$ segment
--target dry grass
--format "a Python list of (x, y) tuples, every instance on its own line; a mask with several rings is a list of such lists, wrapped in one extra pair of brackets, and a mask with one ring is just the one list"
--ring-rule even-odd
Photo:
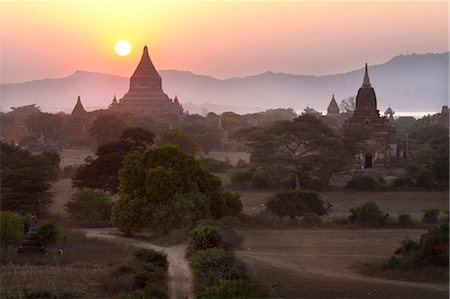
[(1, 267), (1, 279), (0, 284), (1, 288), (0, 295), (1, 298), (23, 298), (25, 289), (28, 292), (41, 292), (45, 291), (59, 298), (75, 297), (80, 298), (103, 298), (107, 296), (101, 287), (101, 283), (109, 276), (110, 268), (100, 265), (80, 262), (60, 266), (42, 265), (38, 266), (34, 265), (18, 265), (10, 264)]

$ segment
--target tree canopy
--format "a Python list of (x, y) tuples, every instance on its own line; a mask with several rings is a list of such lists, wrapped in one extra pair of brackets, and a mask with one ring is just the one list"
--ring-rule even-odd
[(119, 193), (119, 198), (113, 206), (112, 223), (123, 231), (129, 234), (141, 227), (149, 227), (158, 231), (163, 232), (174, 226), (192, 226), (200, 220), (212, 216), (218, 218), (227, 215), (234, 215), (242, 211), (242, 205), (237, 197), (223, 190), (220, 180), (205, 170), (195, 158), (176, 146), (170, 145), (165, 145), (160, 147), (148, 148), (144, 153), (134, 152), (126, 157), (122, 168), (119, 173), (120, 180)]
[(104, 115), (99, 115), (93, 122), (89, 130), (89, 132), (96, 140), (99, 145), (107, 143), (118, 139), (121, 135), (123, 131), (126, 127), (126, 124), (119, 118), (114, 115), (110, 114)]
[(47, 152), (33, 155), (29, 152), (2, 142), (1, 145), (1, 196), (2, 202), (1, 209), (13, 211), (28, 212), (38, 217), (46, 213), (48, 207), (52, 200), (52, 196), (49, 191), (51, 181), (57, 177), (60, 158), (58, 153), (54, 152)]

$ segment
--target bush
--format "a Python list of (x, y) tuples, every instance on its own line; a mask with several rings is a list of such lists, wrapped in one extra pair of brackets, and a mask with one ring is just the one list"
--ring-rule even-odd
[(66, 204), (67, 211), (71, 217), (77, 220), (87, 221), (91, 223), (103, 223), (108, 222), (111, 216), (112, 202), (111, 197), (102, 190), (96, 189), (83, 188), (78, 190)]
[(42, 245), (46, 246), (50, 244), (55, 242), (58, 238), (59, 234), (59, 230), (56, 224), (53, 220), (49, 219), (45, 219), (47, 220), (41, 220), (38, 224), (36, 229), (36, 233)]
[(225, 216), (236, 216), (240, 214), (243, 208), (242, 203), (240, 199), (240, 194), (232, 192), (223, 191), (215, 194), (216, 195), (211, 197), (210, 208), (212, 218), (219, 219)]
[(261, 171), (255, 171), (252, 177), (252, 178), (251, 182), (253, 187), (259, 189), (263, 189), (270, 188), (272, 184), (272, 182), (269, 176), (265, 173)]
[(269, 211), (276, 215), (280, 217), (288, 217), (292, 219), (298, 216), (302, 216), (309, 212), (315, 213), (318, 215), (325, 215), (328, 211), (328, 210), (325, 204), (320, 198), (319, 194), (315, 192), (291, 191), (286, 192), (278, 193), (267, 202), (267, 207)]
[(137, 250), (135, 253), (135, 257), (139, 260), (145, 263), (150, 263), (158, 267), (160, 267), (167, 270), (168, 266), (167, 255), (163, 252), (161, 251), (159, 252), (152, 249), (145, 249), (144, 248)]
[(399, 267), (404, 269), (415, 268), (421, 268), (433, 266), (434, 267), (441, 267), (449, 269), (449, 224), (446, 222), (431, 228), (426, 234), (422, 235), (419, 242), (412, 241), (408, 239), (401, 241), (401, 247), (396, 250), (394, 255), (389, 262), (387, 266), (391, 268)]
[(236, 168), (246, 168), (250, 165), (247, 162), (242, 159), (239, 159), (237, 163), (236, 164)]
[(359, 224), (365, 227), (379, 227), (384, 225), (386, 220), (388, 216), (379, 208), (375, 202), (370, 201), (363, 204), (356, 208), (352, 208), (350, 211), (351, 215), (348, 217), (351, 222)]
[(224, 250), (224, 249), (211, 248), (206, 250), (200, 250), (194, 253), (191, 259), (191, 267), (195, 275), (208, 285), (215, 284), (222, 279), (231, 280), (245, 277), (245, 268), (243, 268), (238, 264), (233, 252)]
[(372, 191), (379, 190), (384, 180), (382, 177), (375, 177), (372, 175), (363, 174), (365, 175), (356, 174), (358, 175), (354, 175), (352, 179), (348, 182), (347, 187), (361, 191)]
[(301, 225), (305, 227), (314, 227), (321, 226), (322, 224), (322, 220), (317, 214), (313, 213), (306, 213), (303, 218), (301, 222)]
[(231, 174), (230, 178), (232, 183), (237, 186), (242, 187), (249, 187), (253, 177), (253, 171), (251, 170), (244, 170), (242, 171), (238, 171)]
[(440, 211), (437, 209), (426, 209), (428, 210), (424, 210), (424, 212), (422, 220), (423, 223), (434, 224), (438, 222)]
[(221, 173), (225, 172), (233, 167), (229, 160), (223, 161), (211, 158), (204, 157), (200, 159), (201, 162), (209, 171), (217, 173)]
[(197, 298), (261, 298), (270, 298), (271, 296), (270, 292), (259, 283), (254, 281), (246, 280), (243, 279), (235, 281), (221, 281), (218, 287), (209, 287), (202, 293), (197, 296)]
[(214, 226), (208, 225), (199, 226), (192, 230), (190, 234), (190, 238), (191, 246), (193, 251), (203, 250), (211, 248), (217, 248), (221, 245), (222, 241), (222, 236), (218, 228)]
[(408, 228), (413, 227), (415, 226), (413, 221), (410, 215), (408, 214), (402, 214), (398, 216), (398, 225), (403, 228)]

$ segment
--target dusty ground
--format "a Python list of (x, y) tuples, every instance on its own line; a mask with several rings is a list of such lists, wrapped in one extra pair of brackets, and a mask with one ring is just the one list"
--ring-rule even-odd
[[(428, 209), (439, 209), (442, 213), (449, 210), (449, 192), (327, 192), (321, 194), (321, 198), (330, 202), (333, 206), (329, 217), (336, 217), (348, 215), (350, 208), (356, 207), (365, 202), (371, 200), (375, 201), (384, 211), (394, 217), (396, 217), (400, 214), (405, 213), (410, 214), (415, 220), (420, 220), (423, 214), (423, 210)], [(244, 206), (244, 213), (249, 214), (253, 214), (261, 210), (261, 206), (275, 193), (270, 191), (239, 191), (241, 194), (241, 199)]]
[(391, 230), (273, 230), (259, 231), (246, 230), (238, 232), (244, 236), (244, 250), (236, 252), (250, 267), (252, 273), (256, 278), (272, 288), (276, 297), (295, 298), (439, 298), (448, 297), (448, 284), (408, 282), (363, 276), (355, 271), (355, 265), (367, 263), (385, 263), (397, 247), (400, 240), (406, 237), (417, 240), (424, 231), (416, 230)]
[(72, 196), (75, 193), (76, 189), (72, 188), (72, 180), (69, 178), (63, 178), (52, 184), (50, 191), (54, 196), (54, 200), (50, 207), (50, 211), (52, 214), (64, 216), (66, 215), (65, 204)]
[(215, 151), (211, 151), (206, 155), (204, 156), (211, 158), (224, 161), (228, 159), (232, 165), (236, 165), (239, 160), (241, 159), (248, 163), (250, 156), (250, 154), (246, 152), (229, 152)]
[(86, 157), (89, 156), (95, 157), (95, 150), (94, 150), (90, 148), (64, 148), (66, 149), (62, 149), (60, 153), (61, 157), (61, 166), (62, 168), (69, 165), (79, 165), (83, 164)]
[(187, 244), (180, 244), (167, 247), (158, 246), (144, 240), (126, 238), (119, 235), (117, 229), (85, 229), (84, 231), (88, 237), (111, 240), (119, 242), (126, 245), (145, 248), (150, 248), (159, 251), (164, 251), (167, 255), (169, 266), (168, 272), (169, 276), (169, 281), (168, 285), (169, 289), (169, 298), (193, 298), (193, 279), (188, 262), (185, 257)]

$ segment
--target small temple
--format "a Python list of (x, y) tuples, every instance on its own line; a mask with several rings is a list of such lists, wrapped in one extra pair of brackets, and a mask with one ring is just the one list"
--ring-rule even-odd
[(147, 47), (145, 45), (141, 59), (136, 69), (130, 79), (129, 91), (118, 101), (115, 95), (109, 107), (109, 111), (130, 112), (134, 114), (140, 114), (156, 116), (174, 115), (179, 116), (183, 115), (183, 109), (176, 96), (174, 100), (171, 100), (164, 92), (162, 88), (162, 80), (159, 74), (155, 68), (150, 58)]
[(370, 82), (367, 63), (366, 65), (363, 82), (361, 87), (358, 91), (356, 99), (356, 109), (351, 117), (347, 119), (344, 125), (350, 127), (364, 127), (368, 129), (368, 135), (365, 141), (366, 150), (358, 155), (355, 160), (354, 168), (359, 169), (369, 169), (373, 168), (378, 170), (382, 170), (388, 168), (400, 168), (404, 166), (406, 155), (406, 139), (401, 141), (397, 137), (396, 131), (390, 119), (393, 114), (392, 108), (388, 112), (389, 116), (381, 117), (377, 105), (377, 100), (375, 91)]
[(337, 115), (341, 112), (340, 111), (339, 107), (335, 99), (334, 93), (332, 96), (332, 99), (327, 109), (327, 116), (333, 115)]

